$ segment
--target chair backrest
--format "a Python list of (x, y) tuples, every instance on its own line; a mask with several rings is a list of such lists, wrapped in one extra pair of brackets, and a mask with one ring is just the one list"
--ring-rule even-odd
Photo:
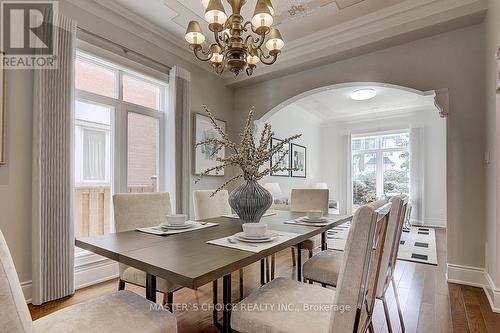
[(321, 210), (324, 214), (328, 214), (329, 189), (292, 189), (290, 201), (290, 210), (293, 212), (304, 212), (312, 210)]
[(113, 196), (115, 224), (117, 233), (118, 232), (133, 230), (138, 227), (148, 227), (158, 225), (164, 221), (165, 221), (167, 215), (171, 214), (171, 205), (169, 193), (124, 193), (122, 194), (116, 194)]
[[(351, 308), (345, 312), (333, 311), (330, 326), (330, 332), (350, 333), (357, 331), (360, 324), (362, 311), (366, 305), (371, 305), (374, 292), (370, 294), (370, 290), (376, 288), (376, 280), (379, 264), (373, 263), (383, 248), (379, 244), (385, 236), (388, 215), (391, 205), (385, 198), (373, 203), (362, 206), (355, 213), (346, 243), (340, 274), (337, 285), (334, 304)], [(374, 279), (375, 285), (371, 288)]]
[(2, 232), (0, 230), (0, 303), (1, 307), (0, 324), (0, 330), (5, 332), (24, 333), (31, 332), (33, 328), (32, 322), (16, 271), (8, 248)]
[(222, 190), (216, 193), (212, 197), (213, 190), (198, 190), (193, 192), (193, 197), (195, 220), (200, 220), (212, 218), (217, 217), (224, 215), (228, 215), (232, 214), (231, 208), (229, 204), (229, 194), (227, 190)]
[(397, 236), (402, 214), (404, 200), (401, 195), (390, 197), (389, 201), (392, 205), (390, 211), (385, 242), (381, 262), (380, 273), (380, 277), (378, 281), (377, 292), (377, 297), (383, 297), (392, 277), (393, 270), (392, 263), (392, 257), (394, 254), (394, 247), (399, 245), (399, 240), (397, 245), (395, 243)]
[(404, 194), (398, 196), (402, 201), (402, 205), (401, 212), (399, 218), (394, 242), (394, 246), (392, 250), (390, 262), (391, 268), (391, 273), (392, 275), (396, 264), (399, 247), (400, 242), (403, 228), (405, 226), (407, 213), (408, 209), (412, 210), (409, 202), (409, 197)]

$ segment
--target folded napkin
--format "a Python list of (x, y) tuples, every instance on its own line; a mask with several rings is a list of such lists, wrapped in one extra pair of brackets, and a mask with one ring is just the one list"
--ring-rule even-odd
[(141, 232), (158, 235), (166, 235), (177, 234), (207, 228), (212, 227), (218, 225), (217, 223), (199, 222), (192, 221), (186, 221), (194, 224), (194, 226), (190, 228), (180, 229), (166, 229), (159, 226), (148, 227), (142, 228), (136, 228), (136, 230)]
[[(237, 219), (239, 219), (239, 216), (236, 214), (225, 214), (227, 215), (222, 215), (222, 217)], [(265, 217), (275, 215), (276, 215), (276, 212), (269, 212), (269, 211), (265, 213), (264, 212), (263, 217)]]
[(278, 236), (273, 240), (269, 242), (261, 243), (249, 243), (238, 240), (233, 235), (226, 237), (209, 241), (207, 241), (207, 244), (211, 244), (221, 246), (257, 253), (270, 248), (294, 238), (296, 238), (300, 234), (278, 231), (274, 231), (270, 230), (269, 233), (276, 233)]

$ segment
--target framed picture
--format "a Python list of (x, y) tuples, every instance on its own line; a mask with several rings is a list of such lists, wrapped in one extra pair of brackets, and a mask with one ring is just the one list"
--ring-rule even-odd
[[(306, 152), (306, 147), (296, 144), (292, 143), (291, 146), (290, 160), (292, 170), (291, 175), (293, 177), (302, 178), (306, 178), (306, 161), (307, 157)], [(294, 171), (293, 169), (298, 169)]]
[(4, 165), (6, 163), (5, 158), (5, 101), (5, 71), (3, 67), (4, 55), (1, 51), (0, 53), (0, 165)]
[[(194, 151), (194, 175), (200, 175), (205, 170), (211, 167), (213, 167), (219, 164), (216, 160), (218, 158), (223, 158), (225, 155), (225, 151), (224, 147), (220, 148), (220, 146), (216, 144), (205, 144), (197, 147)], [(215, 128), (213, 128), (210, 118), (204, 115), (196, 113), (194, 115), (194, 143), (196, 143), (212, 138), (222, 139), (222, 137)], [(226, 131), (226, 122), (222, 120), (217, 119), (217, 123), (224, 132)], [(210, 173), (210, 176), (224, 176), (224, 170), (222, 170), (217, 173), (214, 171)]]
[[(289, 155), (289, 145), (287, 145), (280, 150), (276, 153), (272, 155), (270, 162), (270, 166), (275, 165), (277, 164), (280, 157), (284, 151), (287, 151)], [(286, 171), (271, 172), (271, 176), (289, 177), (290, 175), (290, 171), (288, 170), (284, 170)], [(289, 168), (290, 159), (288, 155), (279, 163), (279, 167), (282, 168)], [(271, 147), (275, 146), (284, 140), (278, 139), (273, 137), (272, 139), (271, 137), (271, 144), (270, 142)]]

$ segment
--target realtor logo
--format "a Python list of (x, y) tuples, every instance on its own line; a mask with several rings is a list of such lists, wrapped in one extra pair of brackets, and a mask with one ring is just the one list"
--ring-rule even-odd
[(5, 68), (14, 69), (55, 68), (56, 64), (56, 44), (57, 30), (54, 21), (57, 10), (57, 1), (1, 1), (1, 49), (5, 55), (3, 64)]

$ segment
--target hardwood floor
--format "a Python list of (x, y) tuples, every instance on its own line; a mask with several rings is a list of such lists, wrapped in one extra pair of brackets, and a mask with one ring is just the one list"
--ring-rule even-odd
[[(500, 332), (500, 314), (493, 313), (482, 289), (446, 283), (446, 259), (445, 230), (436, 230), (438, 253), (438, 266), (434, 266), (402, 261), (398, 261), (395, 277), (401, 305), (403, 309), (406, 328), (406, 332), (410, 333), (415, 332), (423, 333), (436, 332), (442, 333), (451, 332), (459, 333), (466, 332)], [(178, 322), (180, 333), (201, 332), (220, 332), (212, 326), (212, 313), (210, 309), (202, 308), (193, 310), (199, 304), (207, 306), (211, 304), (212, 292), (211, 284), (202, 287), (195, 291), (184, 288), (174, 294), (174, 299), (177, 304), (175, 312)], [(117, 279), (76, 291), (75, 295), (37, 307), (29, 305), (33, 319), (37, 319), (61, 308), (103, 295), (114, 292), (118, 285)], [(277, 275), (286, 277), (293, 278), (290, 251), (283, 251), (277, 255)], [(260, 279), (258, 263), (245, 268), (245, 295), (258, 286)], [(392, 325), (395, 332), (401, 332), (392, 288), (389, 288), (387, 294), (388, 303)], [(376, 333), (388, 332), (381, 302), (377, 302), (374, 315), (374, 325)], [(238, 272), (234, 272), (233, 277), (233, 300), (238, 300)], [(127, 285), (127, 288), (141, 294), (145, 294), (144, 288)], [(162, 297), (159, 294), (157, 299), (161, 301)]]

